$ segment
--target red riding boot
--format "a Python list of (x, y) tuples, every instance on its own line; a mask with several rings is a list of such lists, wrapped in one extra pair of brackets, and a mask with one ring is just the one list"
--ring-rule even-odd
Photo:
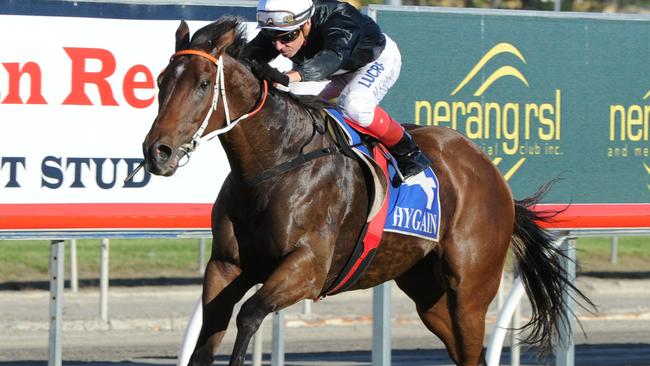
[(388, 149), (397, 161), (399, 169), (404, 180), (416, 175), (424, 170), (431, 165), (431, 161), (422, 153), (412, 138), (399, 123), (394, 120), (381, 108), (378, 105), (375, 109), (374, 117), (372, 123), (365, 128), (372, 135), (381, 141)]

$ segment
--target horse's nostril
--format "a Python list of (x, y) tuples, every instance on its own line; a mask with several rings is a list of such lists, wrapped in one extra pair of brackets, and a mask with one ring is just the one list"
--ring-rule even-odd
[(159, 144), (161, 145), (158, 145), (155, 151), (155, 159), (159, 162), (165, 162), (169, 160), (172, 155), (173, 151), (171, 147), (167, 145), (163, 144)]

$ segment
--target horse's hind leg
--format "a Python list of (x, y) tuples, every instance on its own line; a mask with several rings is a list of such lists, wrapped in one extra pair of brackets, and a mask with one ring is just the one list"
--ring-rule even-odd
[(486, 296), (481, 293), (485, 290), (480, 282), (475, 280), (472, 286), (468, 281), (449, 274), (443, 262), (433, 254), (421, 261), (409, 271), (396, 280), (399, 287), (415, 302), (418, 314), (426, 327), (440, 338), (445, 345), (451, 359), (458, 365), (486, 365), (483, 348), (485, 317), (490, 301), (481, 300)]

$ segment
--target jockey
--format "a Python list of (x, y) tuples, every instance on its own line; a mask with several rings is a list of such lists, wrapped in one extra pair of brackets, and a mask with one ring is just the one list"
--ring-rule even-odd
[[(406, 179), (419, 173), (428, 167), (431, 163), (400, 124), (392, 119), (378, 104), (399, 77), (401, 63), (401, 56), (397, 46), (390, 38), (381, 32), (379, 26), (369, 17), (361, 13), (350, 4), (332, 0), (260, 0), (257, 7), (258, 35), (248, 43), (241, 58), (251, 61), (253, 72), (261, 79), (291, 87), (292, 92), (299, 94), (298, 88), (303, 87), (303, 94), (314, 94), (329, 100), (338, 97), (338, 106), (345, 117), (367, 130), (384, 144), (395, 157), (402, 175)], [(293, 70), (283, 73), (267, 64), (281, 54), (294, 62)], [(304, 86), (317, 87), (305, 92)]]

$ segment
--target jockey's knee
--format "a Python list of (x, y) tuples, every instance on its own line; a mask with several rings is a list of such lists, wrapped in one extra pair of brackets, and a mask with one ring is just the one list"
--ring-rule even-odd
[(363, 127), (367, 127), (372, 123), (374, 116), (374, 111), (377, 104), (374, 100), (370, 100), (366, 95), (356, 95), (353, 93), (346, 95), (344, 99), (343, 96), (339, 100), (339, 107), (344, 115), (358, 124)]

